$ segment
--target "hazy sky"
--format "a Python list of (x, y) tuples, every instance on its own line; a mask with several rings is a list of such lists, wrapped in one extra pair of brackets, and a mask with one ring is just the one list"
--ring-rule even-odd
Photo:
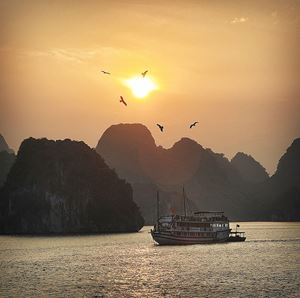
[[(12, 148), (17, 149), (23, 139), (30, 136), (57, 139), (67, 138), (83, 140), (93, 148), (107, 126), (121, 122), (145, 124), (151, 131), (158, 145), (169, 147), (176, 141), (185, 136), (193, 138), (204, 146), (223, 153), (230, 159), (238, 150), (250, 154), (265, 166), (269, 172), (273, 172), (279, 159), (293, 139), (300, 136), (300, 58), (300, 1), (90, 1), (8, 1), (0, 0), (0, 131)], [(149, 68), (149, 75), (160, 88), (143, 99), (136, 99), (121, 81), (140, 73)], [(127, 108), (118, 102), (120, 94), (128, 100)], [(155, 123), (164, 124), (166, 131), (162, 135)], [(199, 121), (199, 126), (192, 130), (187, 127), (194, 121)], [(101, 68), (110, 71), (112, 76), (100, 75)]]

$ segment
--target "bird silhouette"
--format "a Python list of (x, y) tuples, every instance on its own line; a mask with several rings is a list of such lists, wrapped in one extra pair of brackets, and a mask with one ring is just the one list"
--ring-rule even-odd
[(162, 125), (158, 124), (157, 125), (161, 131), (162, 133), (164, 128)]
[(112, 73), (102, 70), (101, 71), (102, 73), (108, 75), (110, 75)]
[(143, 79), (146, 75), (148, 71), (148, 70), (145, 71), (140, 74), (143, 76)]
[(188, 127), (192, 128), (194, 125), (195, 127), (198, 122), (197, 121), (193, 123)]
[(120, 96), (121, 100), (119, 101), (122, 103), (126, 106), (127, 106), (127, 104), (122, 96)]

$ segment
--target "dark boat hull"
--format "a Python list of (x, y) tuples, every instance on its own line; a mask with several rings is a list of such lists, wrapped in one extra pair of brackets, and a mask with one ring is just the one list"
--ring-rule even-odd
[(219, 243), (223, 242), (227, 242), (228, 238), (221, 238), (201, 237), (182, 237), (166, 234), (151, 231), (151, 234), (155, 242), (156, 242), (160, 245), (183, 245), (200, 244)]
[(230, 236), (228, 239), (228, 242), (242, 242), (246, 240), (246, 237), (233, 236), (235, 237)]

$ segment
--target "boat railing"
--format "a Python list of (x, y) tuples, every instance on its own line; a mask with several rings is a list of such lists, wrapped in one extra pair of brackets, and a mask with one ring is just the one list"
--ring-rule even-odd
[(228, 221), (228, 218), (224, 216), (220, 217), (204, 217), (190, 216), (186, 216), (188, 217), (182, 216), (176, 215), (175, 217), (174, 215), (174, 220), (178, 221), (187, 222), (216, 222), (221, 221), (219, 222)]
[(239, 237), (245, 237), (245, 232), (233, 231), (231, 231), (230, 234), (230, 236)]

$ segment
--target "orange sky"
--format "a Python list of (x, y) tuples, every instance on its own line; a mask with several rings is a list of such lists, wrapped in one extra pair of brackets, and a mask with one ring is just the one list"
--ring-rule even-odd
[[(223, 153), (230, 159), (238, 150), (252, 155), (272, 173), (279, 159), (293, 139), (300, 136), (300, 103), (299, 66), (300, 6), (299, 1), (94, 1), (9, 1), (1, 0), (0, 8), (0, 131), (13, 148), (17, 149), (23, 139), (28, 137), (67, 138), (82, 140), (94, 147), (104, 130), (110, 125), (123, 122), (140, 122), (149, 127), (158, 145), (169, 147), (183, 136), (191, 137), (204, 146)], [(158, 84), (160, 88), (142, 100), (135, 98), (121, 81), (140, 73), (149, 68), (149, 74)], [(121, 106), (118, 101), (121, 94), (128, 100), (128, 107)], [(162, 134), (154, 124), (163, 123), (167, 131)], [(187, 127), (192, 121), (199, 121), (199, 126), (192, 130)], [(114, 74), (110, 77), (99, 74), (102, 68)]]

